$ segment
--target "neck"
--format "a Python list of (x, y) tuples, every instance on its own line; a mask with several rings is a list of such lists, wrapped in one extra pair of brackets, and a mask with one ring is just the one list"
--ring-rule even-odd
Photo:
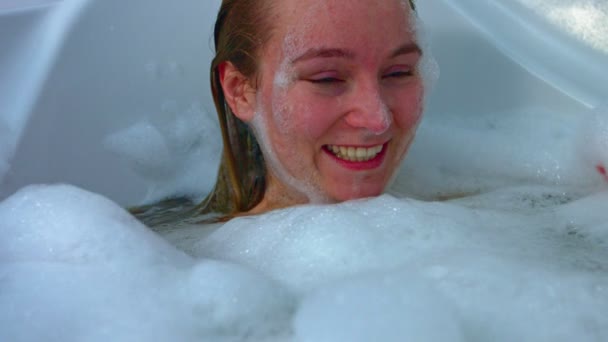
[(307, 196), (296, 190), (287, 186), (278, 180), (270, 173), (266, 183), (267, 185), (263, 200), (246, 214), (259, 214), (273, 210), (296, 205), (306, 204), (310, 202), (310, 200)]

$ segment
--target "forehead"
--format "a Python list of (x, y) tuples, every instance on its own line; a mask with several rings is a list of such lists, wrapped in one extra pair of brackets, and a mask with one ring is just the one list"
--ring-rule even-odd
[(286, 54), (294, 53), (315, 46), (346, 48), (359, 46), (363, 48), (379, 50), (385, 48), (390, 51), (394, 46), (414, 41), (414, 35), (412, 30), (408, 0), (282, 0), (275, 8), (274, 32), (272, 40), (275, 49), (281, 46)]

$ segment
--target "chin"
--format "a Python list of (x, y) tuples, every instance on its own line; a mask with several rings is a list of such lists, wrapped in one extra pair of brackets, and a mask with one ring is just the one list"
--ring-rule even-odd
[(338, 189), (334, 192), (334, 196), (330, 196), (336, 200), (336, 202), (340, 202), (359, 199), (372, 197), (376, 197), (380, 195), (384, 192), (385, 186), (384, 184), (380, 185), (375, 185), (370, 186), (370, 184), (358, 185), (353, 184), (351, 187), (346, 187), (342, 189)]

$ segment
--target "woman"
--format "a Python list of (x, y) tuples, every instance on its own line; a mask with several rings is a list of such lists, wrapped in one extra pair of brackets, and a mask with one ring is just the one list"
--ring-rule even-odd
[(224, 0), (216, 22), (214, 34), (216, 54), (211, 66), (211, 85), (224, 140), (224, 149), (216, 187), (199, 208), (200, 213), (217, 213), (227, 218), (240, 214), (253, 214), (304, 203), (329, 203), (378, 195), (383, 192), (395, 174), (413, 138), (422, 113), (424, 87), (418, 67), (422, 54), (415, 35), (414, 2), (403, 0), (280, 0)]

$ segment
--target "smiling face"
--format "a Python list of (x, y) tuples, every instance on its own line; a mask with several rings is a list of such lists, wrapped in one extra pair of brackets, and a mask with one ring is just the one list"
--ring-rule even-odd
[(398, 168), (413, 138), (421, 115), (423, 99), (423, 84), (416, 67), (421, 56), (412, 27), (409, 5), (400, 0), (283, 0), (273, 9), (276, 16), (272, 17), (274, 30), (271, 38), (260, 51), (257, 85), (249, 109), (237, 108), (235, 114), (251, 125), (262, 148), (269, 172), (266, 195), (254, 212), (306, 202), (333, 202), (378, 195), (382, 193)]

